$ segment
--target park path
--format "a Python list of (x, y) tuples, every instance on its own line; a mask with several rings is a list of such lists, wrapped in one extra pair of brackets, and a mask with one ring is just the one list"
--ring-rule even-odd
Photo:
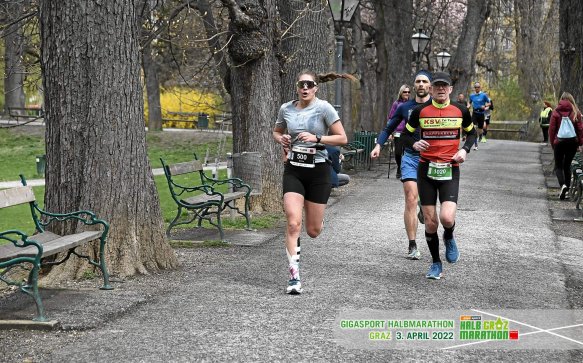
[[(540, 161), (539, 144), (491, 140), (472, 153), (463, 167), (456, 232), (462, 259), (455, 265), (444, 263), (445, 278), (437, 282), (424, 278), (430, 262), (421, 224), (417, 233), (422, 255), (420, 262), (404, 259), (407, 245), (402, 219), (403, 200), (401, 183), (392, 177), (387, 180), (385, 164), (356, 174), (349, 186), (334, 194), (327, 212), (325, 231), (316, 239), (302, 238), (301, 273), (305, 291), (301, 296), (287, 296), (283, 292), (287, 276), (282, 232), (258, 245), (242, 246), (235, 239), (231, 248), (177, 249), (183, 267), (177, 270), (115, 284), (116, 290), (109, 292), (86, 290), (80, 292), (58, 291), (46, 298), (47, 313), (57, 317), (70, 331), (49, 333), (15, 332), (10, 344), (1, 344), (0, 352), (12, 359), (32, 358), (45, 361), (98, 361), (158, 362), (171, 361), (458, 361), (583, 361), (582, 351), (554, 350), (454, 350), (393, 349), (379, 349), (375, 346), (352, 348), (338, 341), (337, 319), (344, 314), (363, 311), (384, 312), (408, 310), (415, 319), (415, 311), (474, 309), (489, 311), (503, 309), (560, 309), (579, 308), (581, 304), (583, 245), (581, 240), (559, 240), (551, 230), (545, 183)], [(40, 339), (33, 344), (23, 343), (31, 339)], [(57, 301), (66, 301), (65, 306), (57, 306)], [(3, 342), (8, 332), (0, 331)]]

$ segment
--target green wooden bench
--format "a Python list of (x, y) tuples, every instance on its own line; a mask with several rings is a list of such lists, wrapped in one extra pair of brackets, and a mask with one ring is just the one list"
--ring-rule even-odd
[(491, 121), (487, 129), (488, 133), (493, 132), (494, 134), (503, 133), (518, 134), (518, 140), (526, 140), (528, 135), (529, 121)]
[(10, 117), (18, 121), (20, 118), (37, 120), (44, 117), (44, 110), (39, 107), (7, 107), (8, 113)]
[[(225, 240), (221, 217), (223, 211), (228, 208), (245, 217), (247, 230), (251, 230), (249, 212), (251, 187), (238, 178), (232, 178), (220, 180), (207, 177), (204, 171), (202, 162), (197, 160), (169, 165), (160, 157), (171, 195), (178, 208), (176, 216), (169, 224), (166, 233), (169, 238), (172, 227), (179, 225), (189, 224), (196, 220), (197, 228), (201, 228), (204, 219), (219, 230), (221, 242)], [(226, 186), (230, 190), (225, 193), (218, 191), (217, 187), (222, 185)], [(235, 203), (241, 199), (244, 203), (244, 211), (240, 210)], [(181, 221), (183, 211), (187, 212), (187, 217)]]
[(365, 151), (365, 145), (358, 141), (351, 141), (345, 145), (341, 146), (341, 153), (343, 156), (345, 165), (347, 165), (347, 169), (351, 169), (356, 170), (358, 160), (360, 159), (360, 155)]
[[(104, 283), (101, 289), (111, 290), (108, 273), (105, 261), (105, 245), (109, 227), (108, 223), (96, 217), (93, 212), (85, 210), (68, 213), (51, 213), (40, 209), (35, 199), (32, 187), (26, 185), (26, 179), (21, 174), (22, 187), (0, 190), (0, 209), (28, 203), (30, 208), (36, 231), (31, 235), (15, 229), (0, 232), (0, 242), (10, 242), (0, 246), (0, 279), (9, 285), (19, 286), (20, 290), (29, 295), (34, 299), (37, 309), (37, 315), (33, 320), (38, 321), (47, 321), (38, 288), (38, 281), (39, 273), (42, 267), (57, 265), (63, 263), (72, 255), (87, 259), (91, 265), (95, 266), (101, 270)], [(74, 234), (61, 236), (46, 230), (47, 226), (66, 221), (72, 221), (82, 223), (88, 226), (99, 226), (102, 230), (89, 230)], [(96, 260), (75, 251), (77, 247), (95, 240), (99, 240), (99, 252)], [(26, 281), (14, 281), (9, 273), (17, 266), (29, 271)], [(62, 252), (68, 253), (61, 260), (55, 261), (53, 257)]]

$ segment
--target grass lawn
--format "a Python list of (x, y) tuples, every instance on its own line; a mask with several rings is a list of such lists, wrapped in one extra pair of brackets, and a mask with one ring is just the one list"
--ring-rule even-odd
[[(36, 155), (44, 155), (44, 128), (38, 127), (30, 127), (25, 129), (20, 128), (12, 129), (0, 129), (0, 181), (6, 181), (19, 180), (18, 174), (23, 174), (28, 179), (43, 178), (36, 174)], [(219, 140), (221, 134), (217, 132), (213, 133), (171, 132), (148, 132), (147, 139), (148, 155), (152, 168), (161, 168), (160, 157), (169, 163), (174, 163), (192, 160), (195, 152), (202, 161), (208, 150), (209, 160), (214, 161), (217, 151)], [(0, 231), (15, 228), (20, 229), (25, 232), (32, 232), (34, 229), (28, 205), (23, 205), (4, 209), (0, 209)], [(171, 198), (164, 175), (155, 177), (155, 182), (159, 193), (162, 212), (165, 223), (168, 224), (175, 216), (177, 209), (175, 202)], [(252, 228), (271, 228), (280, 220), (282, 216), (265, 214), (260, 216), (253, 216), (252, 221)], [(224, 228), (243, 228), (245, 224), (243, 218), (224, 218), (223, 222)], [(43, 205), (45, 186), (33, 187), (37, 200)], [(229, 134), (224, 153), (231, 151), (231, 138)], [(218, 177), (226, 178), (226, 171), (222, 170)]]

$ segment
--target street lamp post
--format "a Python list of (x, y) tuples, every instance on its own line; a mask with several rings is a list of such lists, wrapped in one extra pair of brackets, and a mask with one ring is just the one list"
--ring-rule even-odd
[(444, 48), (441, 52), (436, 55), (436, 59), (438, 67), (440, 71), (444, 71), (447, 67), (449, 63), (451, 56)]
[(421, 60), (421, 55), (425, 50), (431, 38), (422, 32), (422, 28), (417, 31), (419, 32), (414, 34), (411, 38), (411, 42), (413, 51), (416, 55), (416, 72), (419, 71), (420, 64)]
[[(341, 33), (343, 22), (349, 22), (357, 8), (360, 0), (329, 0), (329, 6), (332, 14), (333, 20), (339, 24), (339, 28), (338, 35), (336, 35), (336, 73), (342, 73), (343, 67), (343, 60), (342, 56), (343, 52), (344, 37)], [(342, 83), (340, 79), (335, 80), (335, 102), (334, 106), (342, 119), (341, 111), (342, 95)]]

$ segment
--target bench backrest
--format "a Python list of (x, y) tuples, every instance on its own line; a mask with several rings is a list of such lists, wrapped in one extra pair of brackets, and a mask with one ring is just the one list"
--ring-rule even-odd
[(194, 172), (199, 172), (203, 171), (203, 166), (201, 162), (197, 160), (193, 160), (195, 161), (184, 162), (171, 165), (167, 165), (170, 175), (174, 176)]
[(3, 208), (17, 205), (31, 202), (35, 201), (35, 196), (31, 186), (24, 186), (4, 190), (0, 190), (0, 208)]

